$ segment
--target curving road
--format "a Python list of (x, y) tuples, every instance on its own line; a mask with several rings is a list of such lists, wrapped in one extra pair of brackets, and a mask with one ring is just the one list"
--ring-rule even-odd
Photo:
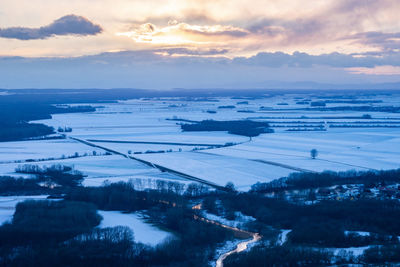
[(245, 241), (239, 243), (236, 247), (236, 248), (221, 255), (216, 262), (216, 267), (223, 267), (223, 261), (229, 256), (235, 253), (239, 253), (245, 251), (248, 247), (249, 244), (257, 242), (261, 239), (261, 236), (257, 233), (253, 233), (253, 235), (252, 239)]
[[(223, 267), (223, 261), (229, 256), (235, 253), (239, 253), (245, 251), (248, 247), (248, 245), (257, 242), (262, 238), (259, 234), (260, 233), (255, 233), (243, 230), (236, 227), (229, 226), (213, 220), (207, 219), (207, 218), (196, 215), (194, 215), (194, 219), (203, 221), (207, 223), (213, 224), (230, 230), (234, 232), (237, 236), (245, 237), (249, 239), (247, 239), (237, 244), (235, 249), (229, 251), (219, 256), (219, 257), (216, 262), (216, 267)], [(200, 210), (202, 209), (202, 205), (201, 203), (192, 207), (193, 210)], [(248, 237), (251, 237), (250, 240)]]

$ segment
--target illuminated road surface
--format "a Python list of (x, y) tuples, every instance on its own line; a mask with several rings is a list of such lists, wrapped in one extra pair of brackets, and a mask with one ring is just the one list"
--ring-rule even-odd
[(249, 244), (256, 242), (261, 239), (260, 235), (257, 233), (255, 233), (252, 239), (245, 241), (242, 242), (237, 245), (235, 249), (225, 253), (220, 256), (216, 262), (216, 267), (223, 267), (223, 262), (226, 258), (232, 254), (242, 252), (246, 250)]

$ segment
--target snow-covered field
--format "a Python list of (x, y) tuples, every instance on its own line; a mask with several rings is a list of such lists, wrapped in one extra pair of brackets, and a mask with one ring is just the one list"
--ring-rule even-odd
[(118, 211), (97, 211), (103, 218), (99, 226), (101, 228), (120, 226), (124, 226), (128, 227), (132, 230), (134, 234), (134, 241), (154, 246), (159, 244), (169, 238), (172, 238), (172, 234), (161, 230), (154, 226), (146, 222), (144, 217), (139, 213), (122, 213)]
[(153, 154), (146, 154), (136, 155), (138, 158), (146, 160), (162, 166), (168, 168), (212, 182), (222, 186), (224, 186), (229, 182), (233, 182), (238, 189), (244, 190), (248, 190), (250, 186), (260, 181), (267, 182), (279, 177), (283, 177), (294, 171), (284, 168), (253, 161), (246, 159), (228, 156), (224, 156), (194, 152), (181, 152), (179, 153)]
[(203, 148), (203, 146), (192, 146), (180, 145), (182, 146), (176, 145), (153, 144), (146, 144), (128, 143), (124, 143), (102, 142), (93, 142), (94, 144), (107, 147), (120, 152), (127, 154), (130, 152), (131, 154), (138, 153), (155, 152), (162, 151), (166, 152), (171, 151), (177, 152), (182, 151), (190, 151), (194, 149), (195, 148)]
[[(111, 183), (123, 181), (127, 182), (131, 180), (136, 181), (136, 179), (145, 180), (140, 184), (146, 188), (150, 187), (154, 188), (155, 181), (160, 180), (176, 182), (187, 184), (190, 182), (189, 181), (178, 176), (162, 172), (156, 169), (134, 160), (128, 159), (118, 155), (110, 155), (108, 156), (94, 156), (59, 160), (45, 161), (30, 163), (41, 166), (50, 166), (54, 164), (62, 164), (68, 166), (73, 166), (75, 170), (79, 170), (86, 176), (83, 182), (83, 186), (100, 186), (105, 182)], [(15, 173), (15, 168), (23, 163), (10, 163), (8, 164), (0, 164), (0, 175), (5, 175), (17, 177), (21, 176), (26, 177), (26, 175)], [(152, 184), (149, 180), (154, 182)]]
[[(389, 169), (400, 168), (400, 129), (334, 129), (324, 132), (279, 132), (260, 136), (255, 138), (250, 142), (231, 147), (217, 149), (207, 150), (207, 153), (250, 159), (259, 159), (288, 165), (314, 171), (322, 171), (327, 170), (342, 171), (352, 169), (362, 170), (375, 169)], [(310, 150), (314, 148), (318, 150), (318, 157), (314, 160), (310, 158)]]
[(90, 140), (128, 141), (139, 142), (152, 142), (179, 143), (196, 146), (197, 145), (223, 145), (230, 142), (237, 143), (246, 141), (248, 138), (232, 135), (222, 132), (217, 132), (211, 135), (206, 132), (172, 132), (155, 132), (151, 133), (142, 133), (138, 134), (134, 133), (121, 134), (121, 133), (109, 135), (80, 135), (70, 134), (73, 136), (80, 138), (84, 138)]
[[(310, 105), (301, 102), (324, 101), (329, 98), (326, 93), (305, 95), (297, 94), (276, 95), (257, 98), (237, 99), (226, 97), (204, 99), (197, 101), (175, 98), (136, 99), (114, 103), (105, 103), (94, 112), (86, 113), (56, 114), (52, 119), (37, 121), (55, 127), (71, 127), (73, 131), (67, 135), (89, 141), (94, 144), (143, 159), (170, 169), (203, 179), (221, 185), (232, 182), (241, 190), (247, 190), (255, 182), (265, 182), (285, 176), (292, 172), (305, 170), (316, 171), (332, 170), (337, 171), (400, 168), (400, 127), (400, 114), (396, 113), (374, 111), (370, 112), (347, 110), (342, 111), (309, 109)], [(12, 174), (16, 164), (6, 162), (33, 159), (57, 158), (57, 160), (39, 163), (47, 165), (54, 163), (71, 164), (88, 176), (84, 185), (100, 185), (105, 181), (127, 181), (132, 178), (148, 179), (183, 180), (175, 175), (161, 172), (153, 168), (117, 155), (111, 156), (92, 156), (70, 159), (61, 159), (62, 155), (69, 156), (76, 152), (80, 155), (106, 152), (102, 150), (68, 139), (0, 143), (0, 174)], [(274, 134), (266, 134), (250, 139), (246, 137), (220, 132), (182, 132), (178, 124), (206, 119), (225, 120), (251, 119), (277, 125), (288, 123), (288, 127), (276, 127)], [(357, 99), (350, 97), (343, 99), (347, 101), (359, 100), (368, 102), (355, 103), (341, 102), (342, 99), (334, 97), (327, 102), (326, 107), (396, 106), (400, 101), (399, 96), (377, 95), (358, 95)], [(308, 123), (325, 125), (349, 123), (389, 123), (392, 128), (329, 128), (325, 131), (286, 131)], [(228, 143), (238, 144), (228, 147), (191, 151), (200, 145), (222, 145)], [(318, 149), (317, 159), (310, 159), (310, 149)], [(160, 150), (174, 152), (143, 154), (133, 154)], [(115, 141), (123, 141), (132, 143), (115, 143)], [(232, 105), (234, 108), (220, 108)], [(377, 100), (382, 103), (372, 103)]]
[[(197, 102), (189, 103), (194, 105), (173, 108), (161, 101), (154, 100), (154, 101), (132, 100), (114, 104), (106, 104), (93, 113), (88, 113), (80, 114), (76, 113), (70, 114), (59, 114), (53, 115), (53, 119), (37, 121), (38, 122), (47, 124), (55, 128), (67, 126), (73, 128), (73, 132), (68, 134), (78, 138), (98, 140), (125, 141), (162, 142), (193, 144), (218, 144), (222, 145), (229, 142), (242, 142), (248, 139), (241, 136), (231, 135), (221, 132), (210, 135), (206, 133), (198, 132), (190, 132), (182, 133), (178, 125), (179, 121), (165, 120), (167, 119), (180, 118), (183, 116), (194, 116), (193, 120), (200, 120), (210, 118), (204, 110), (208, 105), (202, 102), (200, 106)], [(175, 100), (170, 102), (175, 104)]]
[(6, 163), (14, 161), (33, 160), (37, 160), (53, 158), (59, 158), (72, 156), (76, 153), (80, 156), (87, 154), (93, 154), (93, 150), (97, 153), (104, 152), (101, 150), (93, 147), (89, 147), (85, 145), (75, 141), (68, 139), (57, 139), (55, 140), (43, 140), (11, 142), (0, 142), (0, 163)]

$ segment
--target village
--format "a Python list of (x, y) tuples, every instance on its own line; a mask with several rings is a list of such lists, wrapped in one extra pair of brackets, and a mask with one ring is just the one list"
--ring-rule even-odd
[(296, 190), (288, 190), (276, 192), (265, 193), (265, 197), (272, 198), (284, 199), (293, 203), (297, 203), (309, 205), (317, 203), (321, 201), (330, 200), (342, 201), (345, 200), (371, 199), (382, 200), (400, 200), (400, 184), (394, 184), (386, 185), (383, 183), (374, 185), (356, 184), (337, 185), (328, 187), (322, 187), (314, 189)]

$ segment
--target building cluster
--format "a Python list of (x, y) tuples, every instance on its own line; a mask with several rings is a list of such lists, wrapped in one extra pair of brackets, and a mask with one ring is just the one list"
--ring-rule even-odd
[(375, 185), (367, 187), (363, 184), (351, 184), (349, 185), (341, 185), (335, 186), (328, 188), (320, 188), (316, 190), (316, 198), (319, 200), (334, 200), (373, 199), (400, 199), (400, 184), (386, 185)]
[(345, 185), (339, 185), (314, 189), (296, 190), (289, 190), (278, 192), (269, 193), (265, 194), (266, 197), (275, 198), (283, 198), (292, 202), (299, 203), (313, 204), (325, 200), (335, 200), (339, 201), (344, 200), (369, 199), (374, 199), (387, 200), (391, 199), (396, 200), (400, 200), (400, 184), (382, 185), (383, 184), (368, 186), (368, 187), (363, 184), (349, 184)]

